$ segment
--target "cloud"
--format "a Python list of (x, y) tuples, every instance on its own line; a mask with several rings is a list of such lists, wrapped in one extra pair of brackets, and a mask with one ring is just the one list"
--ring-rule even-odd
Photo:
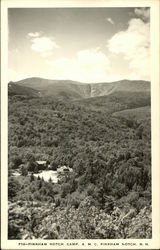
[(129, 26), (127, 30), (116, 33), (108, 42), (108, 47), (111, 52), (118, 53), (123, 53), (127, 55), (125, 56), (133, 55), (136, 51), (137, 49), (145, 47), (148, 48), (149, 46), (149, 24), (145, 24), (144, 22), (139, 19), (131, 19), (130, 23), (129, 21)]
[(59, 46), (55, 41), (53, 37), (45, 36), (41, 34), (43, 33), (37, 32), (33, 33), (28, 33), (27, 36), (29, 39), (31, 43), (31, 49), (36, 52), (39, 53), (40, 53), (41, 56), (46, 57), (52, 55), (53, 50), (59, 48)]
[(48, 60), (46, 61), (47, 63), (50, 67), (49, 71), (53, 73), (49, 73), (51, 78), (62, 79), (70, 79), (78, 81), (87, 82), (91, 82), (106, 81), (107, 71), (109, 68), (109, 60), (106, 55), (97, 49), (91, 49), (89, 50), (82, 50), (78, 52), (74, 58), (62, 58), (54, 60)]
[(39, 37), (41, 33), (39, 32), (35, 32), (33, 33), (28, 33), (28, 36), (31, 37), (36, 38), (34, 37)]
[(114, 21), (110, 18), (106, 18), (106, 19), (109, 23), (113, 25), (114, 23)]
[(117, 54), (121, 54), (124, 56), (125, 60), (128, 60), (129, 68), (131, 71), (131, 73), (134, 73), (142, 79), (149, 79), (150, 75), (150, 32), (149, 23), (147, 23), (138, 18), (134, 19), (129, 20), (129, 25), (127, 30), (118, 32), (108, 41), (108, 45), (107, 45), (110, 52)]
[(60, 48), (59, 47), (56, 43), (52, 38), (43, 36), (44, 37), (40, 37), (34, 38), (31, 40), (32, 44), (31, 46), (32, 50), (36, 51), (37, 52), (46, 52), (51, 51), (56, 48)]
[(142, 20), (148, 22), (150, 18), (150, 9), (148, 8), (136, 8), (135, 11), (136, 16), (140, 18), (142, 18)]

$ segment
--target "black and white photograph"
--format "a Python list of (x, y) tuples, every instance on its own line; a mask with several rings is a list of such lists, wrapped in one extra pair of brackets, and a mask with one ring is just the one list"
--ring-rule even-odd
[(125, 6), (103, 7), (99, 6), (67, 7), (11, 7), (7, 9), (8, 33), (7, 105), (7, 146), (8, 150), (7, 163), (7, 218), (7, 239), (22, 241), (43, 240), (43, 242), (58, 240), (103, 240), (99, 248), (104, 248), (106, 240), (133, 240), (137, 239), (148, 240), (153, 239), (152, 194), (153, 181), (152, 174), (152, 135), (151, 126), (152, 122), (151, 107), (152, 98), (151, 73), (151, 31), (150, 24), (151, 8), (147, 4), (143, 6)]

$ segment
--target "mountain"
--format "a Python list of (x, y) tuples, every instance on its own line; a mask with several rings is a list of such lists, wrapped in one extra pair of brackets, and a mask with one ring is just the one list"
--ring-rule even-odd
[(66, 80), (58, 80), (60, 81), (54, 80), (50, 80), (39, 78), (28, 78), (17, 82), (15, 83), (19, 85), (19, 86), (23, 86), (32, 88), (36, 90), (41, 93), (41, 96), (52, 96), (64, 99), (70, 99), (74, 100), (77, 99), (86, 98), (90, 96), (90, 92), (91, 92), (89, 84), (85, 84), (77, 82)]
[(109, 94), (107, 95), (94, 97), (90, 98), (82, 99), (74, 101), (77, 105), (83, 106), (87, 108), (92, 110), (99, 111), (105, 110), (108, 113), (112, 113), (117, 112), (122, 110), (139, 108), (140, 107), (150, 106), (150, 100), (151, 102), (150, 96), (150, 92), (148, 91), (133, 91), (135, 92), (129, 91), (116, 91)]
[(101, 83), (91, 84), (91, 90), (90, 97), (95, 97), (100, 96), (109, 95), (116, 92), (146, 92), (150, 91), (150, 86), (149, 82), (145, 81), (126, 80), (121, 80), (121, 81), (112, 82), (108, 83)]
[(19, 85), (15, 83), (11, 82), (9, 82), (8, 87), (8, 94), (11, 95), (23, 95), (33, 97), (39, 96), (39, 92), (35, 89), (28, 87)]
[[(150, 83), (146, 81), (124, 80), (108, 83), (107, 82), (101, 83), (82, 83), (69, 80), (50, 80), (39, 78), (28, 78), (23, 80), (15, 82), (17, 90), (17, 91), (21, 92), (18, 90), (18, 86), (20, 86), (19, 88), (25, 87), (29, 88), (29, 92), (31, 90), (35, 93), (33, 90), (37, 91), (41, 96), (53, 96), (58, 97), (64, 99), (68, 99), (75, 100), (87, 98), (103, 96), (107, 96), (117, 92), (125, 92), (130, 93), (145, 92), (149, 93), (150, 91)], [(28, 89), (26, 89), (27, 94), (28, 93)]]

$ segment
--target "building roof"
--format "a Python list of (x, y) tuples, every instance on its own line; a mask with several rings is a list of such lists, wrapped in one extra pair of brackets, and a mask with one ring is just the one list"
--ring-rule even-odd
[(46, 161), (36, 161), (37, 163), (41, 165), (42, 164), (46, 164)]
[(65, 166), (62, 166), (58, 168), (57, 171), (58, 172), (62, 172), (66, 170), (68, 170), (70, 172), (74, 171), (69, 167)]

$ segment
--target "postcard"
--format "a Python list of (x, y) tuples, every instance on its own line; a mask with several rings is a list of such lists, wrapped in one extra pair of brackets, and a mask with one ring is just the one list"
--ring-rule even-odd
[(160, 130), (160, 106), (159, 63), (160, 47), (159, 30), (160, 18), (159, 14), (160, 2), (151, 0), (128, 0), (124, 1), (118, 0), (74, 0), (47, 1), (41, 0), (2, 0), (1, 10), (1, 49), (2, 53), (1, 80), (1, 193), (1, 246), (3, 250), (18, 249), (160, 249)]

